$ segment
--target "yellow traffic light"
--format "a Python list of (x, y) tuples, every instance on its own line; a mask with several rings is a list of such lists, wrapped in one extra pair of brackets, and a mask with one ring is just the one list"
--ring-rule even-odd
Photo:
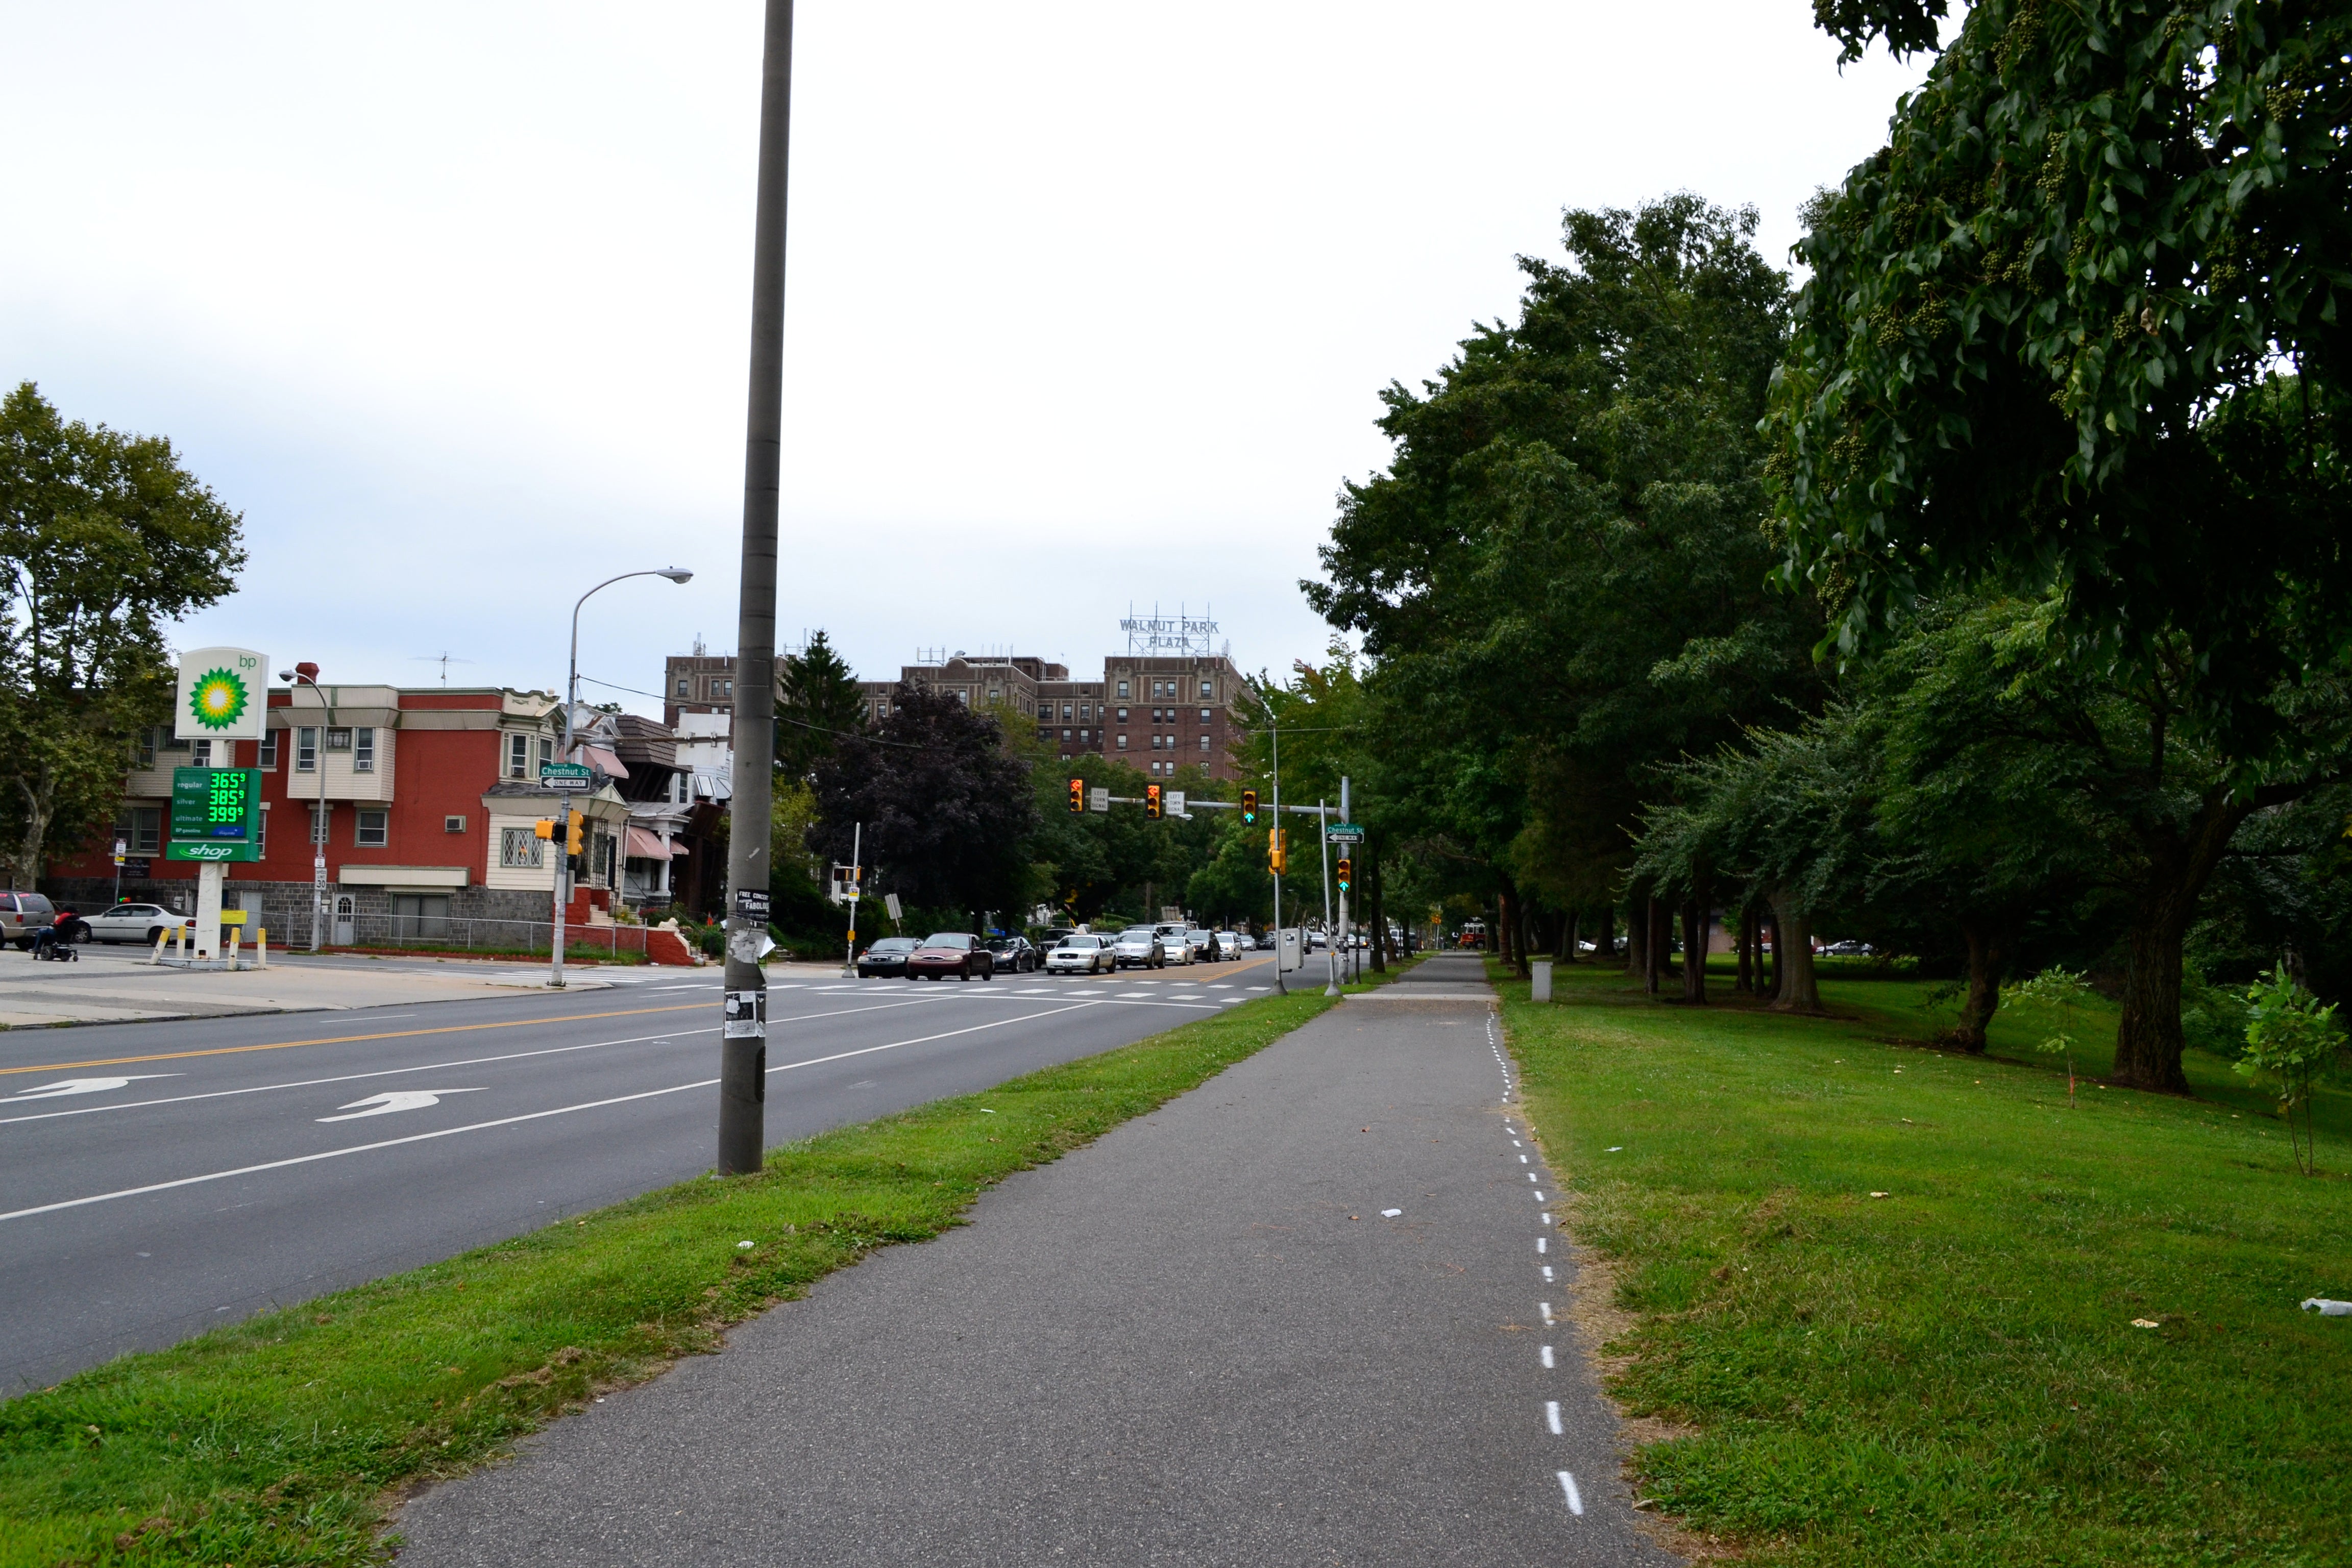
[(1244, 789), (1241, 797), (1241, 816), (1244, 826), (1254, 826), (1257, 820), (1258, 805), (1258, 795), (1255, 789)]
[(1337, 862), (1337, 885), (1339, 891), (1345, 893), (1350, 889), (1352, 883), (1352, 862), (1350, 858), (1342, 855)]
[(1156, 784), (1146, 785), (1145, 805), (1147, 819), (1158, 820), (1163, 817), (1163, 806), (1161, 786)]
[(1285, 834), (1279, 827), (1269, 829), (1269, 863), (1271, 871), (1278, 876), (1286, 870)]
[(569, 814), (565, 847), (567, 856), (578, 856), (583, 853), (584, 824), (583, 813), (573, 811)]
[(551, 820), (541, 819), (534, 824), (534, 835), (538, 839), (552, 841), (556, 837), (557, 824)]
[(1083, 813), (1086, 808), (1086, 781), (1081, 777), (1071, 777), (1068, 781), (1068, 810), (1074, 814)]

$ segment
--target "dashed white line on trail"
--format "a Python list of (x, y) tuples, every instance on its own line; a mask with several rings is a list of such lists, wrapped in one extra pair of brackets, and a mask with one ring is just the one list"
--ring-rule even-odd
[(1554, 1224), (1552, 1216), (1549, 1212), (1544, 1212), (1539, 1215), (1539, 1221), (1548, 1226)]
[(1540, 1267), (1542, 1274), (1547, 1282), (1552, 1282), (1554, 1279), (1554, 1271), (1551, 1266), (1545, 1265)]
[(1564, 1435), (1564, 1431), (1559, 1401), (1546, 1401), (1545, 1408), (1547, 1421), (1550, 1433), (1556, 1436)]
[(1518, 1156), (1520, 1162), (1524, 1164), (1528, 1163), (1528, 1156), (1523, 1153)]
[(1538, 1202), (1542, 1202), (1547, 1201), (1544, 1194), (1539, 1189), (1534, 1195)]
[[(1528, 1173), (1528, 1179), (1532, 1183), (1537, 1181), (1538, 1177), (1533, 1172)], [(1539, 1193), (1538, 1196), (1539, 1200), (1541, 1195)]]
[(1542, 1321), (1547, 1325), (1551, 1324), (1554, 1321), (1549, 1301), (1539, 1302), (1539, 1310)]
[(1545, 1253), (1548, 1249), (1548, 1237), (1538, 1237), (1537, 1240), (1537, 1248), (1539, 1254)]
[(1540, 1347), (1540, 1364), (1547, 1369), (1551, 1369), (1555, 1365), (1553, 1346), (1547, 1344)]
[(1566, 1501), (1571, 1514), (1580, 1517), (1583, 1511), (1582, 1502), (1574, 1479), (1571, 1473), (1566, 1470), (1557, 1471), (1557, 1476), (1563, 1489)]

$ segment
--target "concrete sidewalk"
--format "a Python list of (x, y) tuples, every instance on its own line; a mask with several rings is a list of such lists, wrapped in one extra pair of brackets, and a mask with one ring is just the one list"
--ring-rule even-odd
[(1163, 1109), (982, 1197), (970, 1226), (925, 1245), (887, 1250), (735, 1331), (728, 1347), (543, 1432), (514, 1461), (422, 1495), (402, 1511), (403, 1568), (488, 1564), (1671, 1564), (1637, 1532), (1618, 1468), (1618, 1432), (1560, 1313), (1570, 1293), (1548, 1174), (1528, 1148), (1485, 995), (1445, 1005), (1339, 1008)]

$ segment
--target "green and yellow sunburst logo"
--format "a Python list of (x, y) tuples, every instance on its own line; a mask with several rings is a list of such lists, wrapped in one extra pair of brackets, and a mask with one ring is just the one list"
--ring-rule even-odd
[(247, 710), (248, 700), (247, 685), (236, 674), (226, 668), (216, 668), (201, 675), (191, 687), (191, 711), (197, 723), (210, 730), (225, 730), (236, 724)]

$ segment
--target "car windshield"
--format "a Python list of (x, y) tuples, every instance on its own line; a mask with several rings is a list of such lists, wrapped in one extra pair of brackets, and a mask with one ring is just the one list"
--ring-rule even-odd
[(1083, 951), (1093, 950), (1098, 946), (1098, 939), (1089, 935), (1074, 935), (1063, 939), (1059, 944), (1060, 950)]
[(1149, 940), (1157, 934), (1156, 928), (1145, 925), (1129, 929), (1121, 933), (1122, 939)]
[(1017, 939), (1001, 938), (990, 942), (988, 945), (991, 952), (1001, 952), (1017, 950)]
[(916, 946), (913, 939), (900, 938), (887, 938), (877, 942), (868, 949), (868, 952), (901, 952), (910, 951)]
[(935, 933), (926, 938), (922, 945), (929, 948), (961, 950), (970, 950), (973, 939), (967, 933)]

